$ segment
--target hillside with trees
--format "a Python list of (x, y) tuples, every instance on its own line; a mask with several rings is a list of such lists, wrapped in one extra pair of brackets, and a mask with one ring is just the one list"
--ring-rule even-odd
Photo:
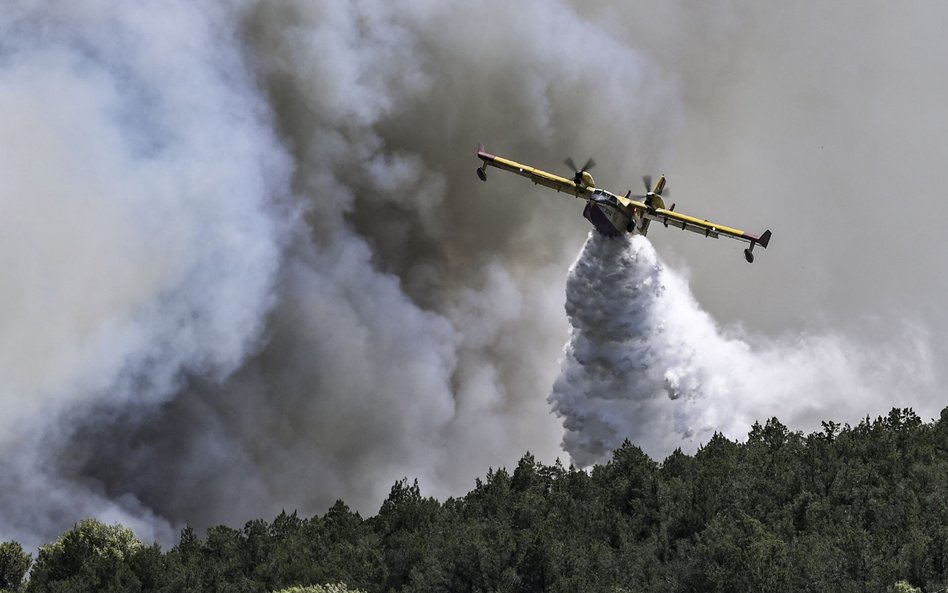
[(825, 421), (822, 431), (806, 435), (791, 431), (775, 419), (754, 425), (745, 443), (716, 435), (692, 456), (676, 451), (659, 464), (629, 442), (615, 452), (610, 463), (586, 471), (539, 463), (527, 453), (513, 470), (490, 470), (466, 496), (440, 501), (423, 496), (417, 484), (404, 479), (394, 485), (375, 517), (364, 518), (339, 501), (323, 515), (306, 518), (285, 511), (271, 521), (254, 520), (239, 528), (216, 526), (202, 536), (186, 527), (177, 545), (166, 551), (138, 540), (127, 528), (86, 520), (42, 548), (32, 560), (15, 541), (0, 545), (0, 588), (33, 592), (217, 592), (328, 591), (403, 592), (553, 591), (557, 592), (816, 591), (939, 591), (948, 586), (948, 408), (936, 422), (924, 423), (910, 410), (893, 409), (887, 416), (849, 426)]

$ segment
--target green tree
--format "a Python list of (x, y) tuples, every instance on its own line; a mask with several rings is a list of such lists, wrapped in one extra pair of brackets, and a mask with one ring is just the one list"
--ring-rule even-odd
[(54, 542), (40, 547), (38, 557), (31, 571), (27, 591), (31, 593), (57, 592), (96, 593), (110, 592), (135, 593), (142, 590), (142, 577), (153, 582), (153, 575), (137, 574), (138, 570), (154, 564), (137, 562), (141, 556), (149, 553), (150, 548), (138, 540), (130, 529), (119, 525), (106, 525), (94, 519), (87, 519), (80, 522)]
[(15, 591), (19, 589), (28, 570), (32, 561), (31, 555), (25, 552), (20, 544), (13, 541), (0, 543), (0, 590), (5, 591)]
[(371, 521), (371, 525), (380, 536), (385, 562), (388, 568), (382, 590), (399, 590), (409, 583), (413, 572), (434, 549), (429, 535), (438, 520), (440, 505), (435, 499), (422, 497), (417, 481), (410, 485), (406, 478), (394, 484), (387, 499), (383, 502), (377, 516)]
[(203, 567), (205, 575), (205, 587), (213, 590), (235, 592), (254, 591), (259, 589), (250, 575), (252, 568), (252, 564), (246, 544), (246, 538), (241, 531), (224, 526), (217, 526), (208, 529), (207, 536), (203, 551)]
[(192, 526), (187, 526), (182, 530), (179, 543), (168, 552), (165, 557), (167, 568), (167, 589), (176, 593), (199, 593), (204, 590), (203, 583), (205, 576), (203, 557), (203, 545)]

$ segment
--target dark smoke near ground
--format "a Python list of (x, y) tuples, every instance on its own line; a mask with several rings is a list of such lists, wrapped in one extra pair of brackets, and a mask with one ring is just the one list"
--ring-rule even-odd
[[(730, 336), (696, 305), (685, 281), (662, 265), (647, 242), (618, 248), (586, 243), (619, 263), (601, 286), (605, 292), (654, 274), (665, 290), (651, 305), (659, 317), (632, 316), (646, 328), (698, 319), (704, 342), (686, 339), (677, 351), (693, 351), (697, 367), (680, 367), (690, 390), (676, 399), (650, 385), (624, 394), (623, 424), (585, 429), (599, 399), (556, 380), (569, 329), (563, 310), (566, 272), (587, 231), (579, 203), (543, 193), (495, 172), (485, 186), (474, 177), (476, 143), (555, 171), (562, 157), (596, 155), (601, 185), (618, 186), (671, 165), (694, 96), (674, 65), (563, 2), (410, 3), (281, 1), (104, 3), (89, 0), (67, 3), (11, 2), (0, 16), (0, 132), (8, 149), (0, 163), (0, 471), (0, 536), (30, 545), (49, 540), (84, 516), (123, 522), (146, 540), (172, 541), (181, 525), (235, 524), (288, 509), (321, 513), (338, 497), (371, 514), (397, 478), (417, 477), (428, 495), (445, 496), (465, 491), (489, 466), (511, 465), (528, 449), (548, 462), (565, 450), (579, 464), (600, 460), (626, 431), (654, 455), (696, 446), (714, 429), (740, 437), (748, 419), (774, 415), (807, 423), (829, 409), (847, 419), (891, 407), (894, 385), (924, 396), (932, 380), (928, 336), (900, 323), (883, 349), (832, 335)], [(814, 376), (787, 410), (753, 381), (784, 381), (784, 375), (756, 373), (775, 357), (797, 361), (787, 372)], [(754, 373), (702, 350), (709, 339), (740, 352)], [(579, 336), (584, 302), (604, 296), (570, 290), (568, 308)], [(878, 364), (863, 378), (866, 361), (896, 351), (902, 364)], [(704, 388), (711, 373), (723, 372), (736, 389)], [(640, 405), (641, 397), (653, 398), (656, 416), (643, 419)], [(739, 261), (739, 248), (715, 243), (711, 248)], [(736, 222), (757, 221), (752, 201)], [(582, 362), (571, 345), (562, 367)]]

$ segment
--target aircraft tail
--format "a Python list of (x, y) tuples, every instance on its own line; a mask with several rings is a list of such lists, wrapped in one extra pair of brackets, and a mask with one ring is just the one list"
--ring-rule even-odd
[(770, 230), (768, 229), (761, 235), (757, 242), (764, 248), (767, 248), (770, 239), (772, 234)]
[(661, 175), (651, 190), (652, 192), (657, 194), (661, 194), (666, 184), (666, 180), (665, 175)]

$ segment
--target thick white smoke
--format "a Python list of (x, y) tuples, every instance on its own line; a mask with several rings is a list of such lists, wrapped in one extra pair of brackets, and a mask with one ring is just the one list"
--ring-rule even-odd
[(906, 327), (888, 343), (865, 348), (833, 334), (804, 336), (793, 340), (757, 341), (724, 332), (694, 299), (684, 277), (663, 265), (649, 240), (642, 236), (608, 238), (591, 231), (582, 252), (568, 273), (566, 310), (573, 330), (550, 398), (567, 431), (563, 445), (579, 466), (607, 461), (611, 452), (627, 438), (659, 460), (678, 447), (692, 451), (716, 432), (741, 439), (754, 421), (776, 416), (791, 426), (811, 428), (819, 419), (830, 419), (855, 400), (873, 410), (884, 409), (886, 403), (924, 407), (934, 379), (931, 356), (925, 333)]
[(184, 1), (153, 3), (7, 3), (0, 18), (0, 135), (6, 148), (0, 163), (0, 312), (0, 441), (3, 477), (0, 537), (49, 535), (80, 516), (95, 515), (131, 524), (147, 539), (173, 533), (127, 490), (116, 495), (70, 473), (81, 460), (65, 445), (83, 422), (103, 413), (128, 413), (167, 400), (183, 387), (183, 374), (198, 374), (218, 381), (233, 372), (255, 346), (270, 306), (285, 233), (278, 201), (288, 194), (289, 164), (233, 37), (236, 15)]

